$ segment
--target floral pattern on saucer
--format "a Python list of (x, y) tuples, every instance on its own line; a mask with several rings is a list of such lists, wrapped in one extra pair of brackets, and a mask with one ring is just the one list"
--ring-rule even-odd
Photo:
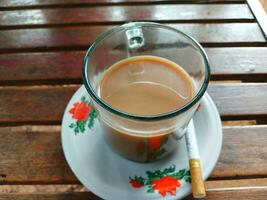
[(75, 134), (76, 135), (80, 133), (84, 133), (86, 129), (87, 128), (92, 129), (94, 125), (94, 121), (97, 116), (97, 114), (90, 100), (89, 100), (84, 96), (83, 95), (79, 102), (75, 102), (72, 107), (69, 111), (73, 120), (76, 120), (68, 126), (71, 128), (72, 128)]
[(190, 173), (190, 171), (185, 169), (181, 169), (178, 171), (176, 171), (176, 167), (177, 166), (173, 165), (163, 170), (150, 171), (146, 171), (146, 173), (147, 177), (145, 178), (141, 176), (139, 176), (129, 177), (130, 181), (129, 182), (133, 188), (139, 189), (140, 188), (147, 187), (147, 192), (149, 193), (153, 193), (157, 190), (160, 195), (162, 195), (164, 198), (168, 193), (173, 196), (176, 195), (176, 189), (180, 187), (182, 183), (182, 179), (183, 179), (187, 182), (191, 182)]

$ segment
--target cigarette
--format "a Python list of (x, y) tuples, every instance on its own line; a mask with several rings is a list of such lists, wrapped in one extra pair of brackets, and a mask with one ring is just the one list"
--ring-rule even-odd
[(193, 122), (193, 119), (190, 120), (188, 127), (187, 132), (185, 136), (186, 143), (189, 160), (190, 172), (191, 177), (191, 181), (193, 196), (195, 198), (204, 198), (206, 195), (206, 193), (203, 179), (201, 169), (199, 153), (196, 139), (195, 130)]

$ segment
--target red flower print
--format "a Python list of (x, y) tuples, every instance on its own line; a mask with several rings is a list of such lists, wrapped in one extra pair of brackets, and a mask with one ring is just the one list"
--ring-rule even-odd
[(158, 190), (159, 192), (163, 197), (166, 196), (167, 193), (171, 193), (169, 194), (174, 195), (176, 194), (176, 188), (181, 186), (179, 179), (177, 179), (171, 176), (166, 176), (160, 179), (156, 179), (152, 181), (152, 189), (154, 190)]
[(79, 121), (84, 121), (88, 119), (88, 117), (91, 107), (84, 102), (78, 103), (78, 102), (73, 105), (73, 107), (69, 110), (69, 114), (70, 113), (72, 114), (72, 118), (76, 119), (79, 123)]
[(176, 191), (178, 187), (180, 187), (182, 183), (181, 180), (185, 179), (185, 182), (189, 182), (191, 181), (190, 174), (189, 170), (184, 169), (176, 170), (176, 166), (175, 165), (171, 165), (171, 166), (161, 170), (150, 171), (146, 171), (146, 173), (147, 177), (138, 176), (134, 176), (134, 178), (130, 177), (129, 176), (130, 181), (129, 182), (132, 186), (134, 188), (147, 188), (147, 193), (153, 193), (157, 192), (160, 195), (164, 197), (169, 193), (171, 195), (176, 195)]
[(162, 141), (162, 136), (155, 136), (157, 137), (152, 137), (148, 138), (148, 145), (150, 150), (156, 150), (160, 149)]
[(138, 182), (139, 181), (132, 179), (134, 180), (130, 180), (130, 185), (131, 183), (132, 187), (136, 188), (140, 188), (144, 186), (142, 185)]

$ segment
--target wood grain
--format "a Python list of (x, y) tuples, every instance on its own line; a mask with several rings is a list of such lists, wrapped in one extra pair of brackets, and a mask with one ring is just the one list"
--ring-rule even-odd
[[(0, 54), (0, 85), (37, 84), (53, 84), (76, 83), (82, 83), (81, 78), (81, 69), (83, 56), (85, 55), (85, 51), (69, 51), (71, 52), (26, 53)], [(267, 48), (255, 47), (250, 48), (206, 48), (205, 50), (209, 57), (211, 66), (212, 80), (230, 80), (237, 79), (253, 81), (263, 81), (267, 80)]]
[(55, 81), (57, 84), (70, 83), (81, 83), (81, 73), (82, 61), (85, 51), (73, 51), (69, 52), (60, 52), (38, 53), (7, 54), (0, 54), (0, 82), (5, 83), (22, 84), (26, 82), (30, 84), (36, 83), (44, 83), (51, 84)]
[[(4, 125), (11, 124), (59, 124), (64, 110), (67, 103), (75, 91), (77, 90), (78, 86), (39, 86), (11, 87), (13, 86), (5, 87), (0, 87), (0, 105), (2, 105), (0, 109), (0, 124)], [(266, 117), (267, 109), (266, 98), (267, 100), (267, 83), (244, 83), (240, 84), (210, 84), (208, 91), (214, 100), (223, 119), (238, 119), (261, 118)]]
[[(1, 139), (0, 142), (0, 185), (9, 182), (29, 182), (27, 183), (36, 182), (34, 183), (43, 182), (50, 182), (54, 183), (61, 182), (78, 182), (69, 168), (65, 160), (63, 155), (60, 137), (60, 126), (43, 126), (41, 127), (21, 126), (19, 127), (4, 127), (0, 128), (0, 135)], [(53, 112), (51, 109), (51, 116)]]
[[(251, 200), (261, 200), (266, 198), (266, 196), (267, 188), (262, 189), (262, 188), (258, 189), (245, 189), (235, 190), (217, 191), (207, 192), (207, 197), (204, 199), (211, 200), (215, 200), (213, 199), (220, 200), (238, 200), (242, 199)], [(185, 199), (188, 200), (193, 200), (192, 196)]]
[(215, 80), (240, 79), (252, 81), (267, 81), (267, 48), (263, 48), (206, 48), (205, 50), (209, 56), (211, 67), (212, 79)]
[[(254, 178), (250, 178), (248, 179), (242, 179), (224, 180), (209, 180), (205, 181), (205, 185), (208, 191), (212, 191), (227, 190), (233, 190), (238, 188), (241, 189), (249, 188), (252, 189), (267, 187), (267, 178), (260, 178), (252, 179)], [(85, 191), (81, 189), (80, 189), (79, 191)]]
[[(35, 200), (103, 200), (91, 193), (70, 193), (68, 194), (52, 194), (46, 195), (48, 194), (39, 194), (17, 195), (0, 195), (0, 200), (30, 200), (28, 199)], [(266, 195), (267, 189), (253, 189), (249, 190), (242, 190), (226, 191), (222, 191), (208, 192), (206, 197), (205, 200), (230, 200), (228, 199), (235, 200), (245, 199), (248, 200), (262, 200), (266, 198)], [(191, 197), (187, 197), (186, 200), (193, 200), (193, 198)]]
[(259, 0), (247, 0), (247, 3), (256, 19), (260, 26), (265, 36), (265, 37), (267, 41), (267, 17), (266, 13)]
[(241, 119), (252, 118), (258, 115), (258, 116), (262, 115), (262, 117), (266, 117), (267, 111), (267, 105), (266, 101), (267, 97), (267, 83), (260, 84), (262, 83), (230, 84), (225, 84), (210, 84), (208, 91), (214, 100), (217, 107), (221, 115), (222, 119), (236, 119), (240, 118)]
[[(1, 152), (0, 157), (0, 183), (4, 184), (17, 183), (15, 184), (28, 183), (76, 183), (78, 182), (67, 165), (62, 152), (60, 138), (60, 126), (19, 126), (15, 127), (0, 127), (0, 148)], [(267, 174), (267, 149), (266, 145), (267, 139), (266, 133), (267, 129), (266, 125), (258, 126), (234, 127), (223, 127), (224, 137), (222, 152), (217, 165), (210, 177), (212, 179), (222, 179), (243, 177), (265, 177)], [(231, 183), (225, 183), (229, 188)]]
[(229, 20), (248, 20), (253, 21), (253, 16), (248, 8), (247, 4), (217, 4), (213, 5), (195, 4), (182, 4), (180, 5), (150, 5), (128, 6), (108, 6), (94, 7), (72, 8), (50, 9), (36, 9), (13, 11), (0, 11), (0, 20), (1, 22), (0, 27), (4, 28), (23, 25), (25, 26), (46, 25), (60, 25), (101, 23), (112, 22), (120, 23), (128, 21), (162, 21), (160, 22), (169, 21), (196, 21), (221, 20), (225, 22)]
[(7, 0), (1, 0), (0, 5), (0, 9), (6, 9), (11, 8), (15, 9), (26, 8), (36, 8), (51, 7), (56, 6), (54, 7), (65, 6), (63, 7), (70, 6), (83, 6), (96, 5), (100, 4), (101, 5), (106, 4), (110, 5), (123, 4), (140, 4), (161, 3), (165, 3), (164, 4), (181, 2), (186, 3), (223, 3), (227, 2), (242, 3), (246, 0), (192, 0), (167, 0), (169, 1), (163, 0), (74, 0), (76, 1), (70, 0), (63, 0), (65, 1), (59, 0), (11, 0), (13, 1)]
[[(1, 194), (0, 196), (0, 200), (7, 200), (5, 199), (14, 200), (29, 200), (27, 199), (36, 200), (89, 200), (100, 200), (102, 199), (93, 194), (89, 192), (68, 192), (70, 193), (48, 194)], [(207, 197), (204, 199), (211, 200), (230, 200), (228, 199), (235, 200), (243, 199), (250, 200), (262, 200), (266, 198), (266, 194), (267, 190), (266, 188), (262, 188), (242, 189), (244, 188), (238, 189), (238, 188), (234, 190), (208, 191), (207, 193)], [(184, 199), (189, 200), (193, 200), (193, 199), (191, 195)]]
[(0, 120), (4, 125), (8, 122), (31, 123), (42, 122), (46, 124), (55, 124), (53, 123), (59, 124), (63, 114), (66, 105), (72, 95), (78, 87), (76, 86), (70, 86), (66, 87), (62, 86), (46, 87), (38, 86), (40, 87), (36, 87), (8, 87), (0, 88), (0, 105), (2, 105), (0, 109)]
[[(112, 27), (113, 26), (79, 26), (77, 27), (47, 28), (26, 29), (10, 30), (4, 30), (0, 32), (0, 53), (8, 52), (29, 51), (38, 51), (61, 50), (87, 49), (100, 33)], [(266, 42), (257, 23), (221, 23), (219, 24), (168, 24), (190, 35), (200, 42), (205, 46), (227, 46), (266, 45)]]
[[(88, 192), (91, 191), (84, 186), (80, 184), (33, 184), (35, 185), (29, 184), (25, 185), (21, 184), (13, 184), (11, 185), (7, 184), (3, 184), (1, 185), (0, 186), (0, 194), (53, 194), (58, 193), (56, 194), (63, 193), (75, 193)], [(223, 180), (206, 180), (205, 183), (206, 190), (210, 192), (211, 191), (231, 190), (240, 189), (258, 189), (262, 188), (267, 187), (267, 178), (250, 178), (248, 179)]]
[(263, 126), (252, 126), (230, 127), (224, 127), (223, 132), (223, 145), (219, 161), (216, 166), (212, 174), (212, 178), (240, 177), (251, 176), (267, 176), (267, 154), (263, 152), (267, 152), (267, 145), (266, 125)]
[(74, 193), (56, 194), (29, 194), (23, 195), (19, 194), (19, 195), (14, 194), (12, 195), (0, 195), (0, 200), (30, 200), (28, 199), (33, 200), (103, 200), (91, 193), (85, 192), (87, 193)]
[[(62, 193), (81, 192), (88, 192), (89, 190), (82, 185), (80, 184), (26, 184), (11, 184), (13, 185), (5, 184), (1, 184), (0, 187), (0, 194), (34, 194), (38, 193), (39, 194), (43, 193), (48, 194)], [(265, 179), (254, 179), (252, 180), (257, 180), (261, 182), (264, 182)]]

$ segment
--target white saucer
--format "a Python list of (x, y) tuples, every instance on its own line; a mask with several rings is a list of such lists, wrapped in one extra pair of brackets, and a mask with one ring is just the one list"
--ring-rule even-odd
[[(116, 154), (106, 145), (102, 137), (102, 132), (94, 111), (87, 106), (91, 100), (83, 85), (76, 92), (68, 104), (63, 117), (61, 135), (63, 150), (67, 161), (72, 170), (79, 180), (92, 192), (103, 199), (112, 200), (133, 200), (180, 199), (191, 193), (191, 185), (187, 181), (188, 161), (184, 138), (179, 141), (176, 151), (165, 159), (151, 163), (138, 163), (127, 160)], [(222, 142), (222, 128), (219, 115), (214, 103), (207, 93), (202, 99), (200, 111), (194, 115), (194, 121), (201, 160), (203, 177), (207, 179), (215, 166), (221, 150)], [(168, 185), (168, 180), (163, 180), (151, 182), (146, 185), (140, 184), (140, 179), (135, 179), (141, 177), (148, 180), (147, 171), (153, 172), (166, 169), (170, 168), (169, 173), (162, 176), (172, 177), (170, 184), (175, 182), (176, 185), (159, 189), (163, 182)], [(79, 122), (77, 127), (77, 119), (83, 120), (89, 115), (90, 119)], [(137, 181), (131, 181), (131, 185), (129, 177)], [(179, 170), (186, 169), (178, 174)], [(153, 189), (148, 193), (149, 187)], [(164, 190), (167, 191), (163, 198)], [(177, 181), (177, 177), (179, 178), (184, 177)], [(76, 127), (76, 135), (74, 130)], [(133, 187), (133, 183), (137, 188)], [(161, 190), (162, 194), (158, 191)]]

